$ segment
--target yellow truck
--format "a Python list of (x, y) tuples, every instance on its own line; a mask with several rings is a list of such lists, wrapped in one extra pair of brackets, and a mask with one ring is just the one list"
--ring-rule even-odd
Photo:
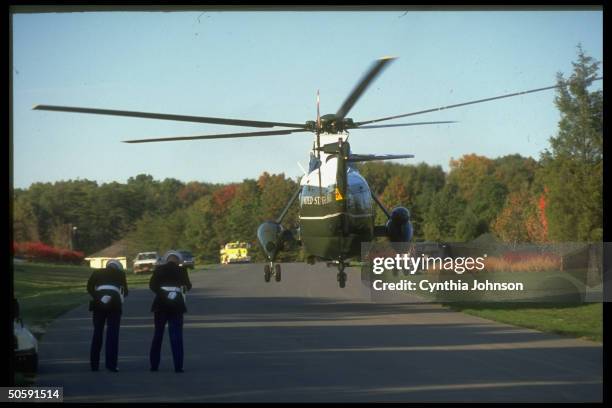
[(221, 247), (220, 252), (220, 260), (221, 264), (240, 263), (247, 263), (251, 261), (251, 256), (249, 255), (249, 251), (251, 247), (250, 243), (241, 242), (230, 242)]

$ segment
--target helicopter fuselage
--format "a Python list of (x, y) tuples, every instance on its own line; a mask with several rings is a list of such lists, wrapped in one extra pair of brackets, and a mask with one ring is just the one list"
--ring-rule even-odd
[[(338, 170), (338, 158), (334, 155), (312, 152), (309, 168), (310, 172), (302, 177), (301, 182), (299, 221), (299, 237), (307, 255), (326, 260), (344, 260), (360, 256), (362, 242), (371, 241), (374, 235), (375, 208), (370, 189), (366, 181), (352, 165), (345, 166), (347, 185), (344, 194), (338, 186), (337, 178)], [(348, 133), (320, 135), (321, 144), (336, 142), (340, 139), (346, 141)]]
[[(369, 187), (361, 175), (354, 168), (348, 168), (347, 173), (349, 182), (345, 197), (339, 198), (336, 193), (336, 184), (320, 187), (316, 183), (312, 185), (308, 184), (303, 185), (300, 198), (300, 239), (307, 255), (312, 255), (325, 260), (343, 260), (359, 256), (362, 242), (372, 241), (375, 215)], [(346, 199), (346, 206), (341, 202)]]

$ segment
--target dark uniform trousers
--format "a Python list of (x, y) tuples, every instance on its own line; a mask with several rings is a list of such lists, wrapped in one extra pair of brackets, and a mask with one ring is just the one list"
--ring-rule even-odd
[(183, 313), (178, 312), (156, 311), (154, 315), (155, 330), (150, 352), (150, 364), (152, 369), (157, 370), (159, 366), (162, 342), (164, 334), (166, 323), (168, 323), (168, 329), (173, 358), (174, 366), (175, 370), (183, 370), (183, 340), (182, 336), (183, 328)]
[[(162, 341), (167, 323), (175, 371), (182, 372), (183, 368), (183, 314), (187, 312), (185, 301), (184, 292), (190, 290), (192, 286), (186, 269), (172, 262), (156, 266), (148, 286), (156, 295), (151, 308), (154, 313), (154, 321), (155, 329), (150, 351), (150, 369), (156, 371), (159, 367)], [(168, 286), (171, 289), (180, 287), (182, 290), (174, 299), (169, 296)]]
[(106, 323), (105, 360), (105, 364), (106, 368), (113, 369), (117, 368), (118, 356), (118, 349), (119, 331), (121, 315), (121, 311), (105, 311), (93, 310), (93, 316), (94, 332), (93, 334), (90, 353), (90, 363), (92, 369), (99, 369), (100, 354), (103, 341), (104, 328)]

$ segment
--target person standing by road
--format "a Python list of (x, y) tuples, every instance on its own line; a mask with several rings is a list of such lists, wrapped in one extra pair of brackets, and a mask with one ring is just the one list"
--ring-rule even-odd
[(105, 368), (112, 372), (118, 372), (118, 346), (120, 322), (124, 297), (128, 295), (128, 289), (125, 272), (121, 263), (115, 259), (107, 261), (105, 269), (97, 269), (92, 272), (87, 284), (87, 290), (93, 299), (90, 302), (89, 310), (93, 312), (93, 322), (94, 328), (90, 351), (90, 366), (92, 371), (98, 371), (105, 324), (106, 326)]
[(163, 263), (155, 268), (149, 284), (150, 289), (156, 294), (151, 309), (154, 314), (155, 329), (150, 351), (150, 371), (158, 371), (160, 361), (161, 347), (165, 329), (167, 323), (173, 358), (175, 372), (183, 373), (183, 314), (187, 312), (185, 298), (185, 292), (192, 288), (187, 269), (181, 266), (183, 258), (179, 251), (168, 251), (163, 258)]

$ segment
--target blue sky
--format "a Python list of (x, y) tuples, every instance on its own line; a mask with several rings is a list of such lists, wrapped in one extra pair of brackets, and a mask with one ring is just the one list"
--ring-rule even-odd
[[(30, 110), (36, 103), (302, 123), (315, 118), (316, 91), (320, 88), (322, 113), (334, 113), (372, 61), (387, 54), (399, 57), (376, 80), (349, 114), (356, 122), (555, 84), (555, 72), (570, 74), (578, 42), (593, 57), (602, 61), (602, 13), (597, 11), (447, 12), (363, 12), (138, 12), (23, 14), (13, 16), (14, 187), (28, 187), (31, 183), (75, 179), (124, 182), (130, 177), (144, 172), (158, 179), (173, 177), (183, 181), (231, 182), (256, 177), (264, 171), (296, 177), (301, 174), (297, 161), (306, 166), (312, 137), (310, 133), (260, 138), (125, 145), (121, 140), (154, 137), (224, 133), (254, 130), (250, 128)], [(471, 152), (492, 157), (515, 153), (537, 158), (556, 131), (559, 114), (553, 104), (554, 90), (408, 118), (412, 121), (457, 120), (455, 124), (351, 131), (351, 148), (356, 153), (413, 153), (416, 157), (398, 162), (440, 164), (447, 170), (449, 160)], [(401, 118), (388, 124), (409, 121)]]

